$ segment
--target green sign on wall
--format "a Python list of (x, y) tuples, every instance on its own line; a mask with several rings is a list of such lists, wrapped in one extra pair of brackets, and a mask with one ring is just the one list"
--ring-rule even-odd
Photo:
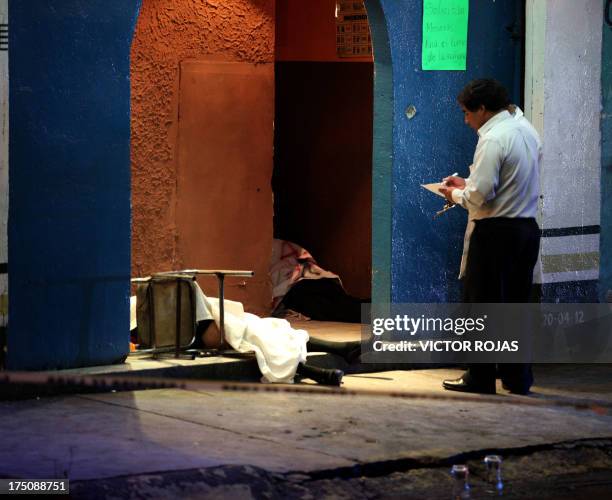
[(422, 70), (466, 70), (469, 0), (423, 0)]

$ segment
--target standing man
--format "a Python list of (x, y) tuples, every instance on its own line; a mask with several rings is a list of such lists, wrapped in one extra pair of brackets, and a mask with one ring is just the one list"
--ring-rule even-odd
[[(461, 206), (469, 212), (460, 275), (463, 280), (463, 303), (525, 303), (529, 301), (533, 272), (539, 253), (540, 230), (535, 219), (538, 207), (541, 141), (534, 129), (523, 120), (514, 118), (508, 111), (509, 101), (507, 92), (499, 82), (491, 79), (479, 79), (471, 82), (459, 93), (458, 101), (464, 113), (465, 123), (476, 131), (479, 137), (468, 179), (453, 176), (445, 178), (445, 186), (440, 190), (450, 202)], [(472, 364), (462, 377), (456, 380), (444, 380), (444, 389), (467, 392), (495, 394), (496, 364)], [(533, 381), (531, 366), (527, 364), (506, 364), (499, 367), (504, 387), (514, 393), (527, 394)]]

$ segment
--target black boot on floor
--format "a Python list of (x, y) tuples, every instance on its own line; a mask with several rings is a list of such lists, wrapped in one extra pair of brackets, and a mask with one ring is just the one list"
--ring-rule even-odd
[(344, 372), (338, 369), (330, 369), (320, 368), (300, 363), (298, 366), (296, 373), (299, 377), (312, 379), (319, 384), (339, 387), (341, 385)]

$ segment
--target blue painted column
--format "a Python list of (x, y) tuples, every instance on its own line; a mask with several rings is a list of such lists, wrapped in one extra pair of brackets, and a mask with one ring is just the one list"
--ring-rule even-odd
[(129, 59), (131, 40), (141, 0), (11, 0), (9, 8), (10, 34), (10, 117), (9, 298), (8, 368), (23, 370), (65, 368), (119, 362), (128, 354), (130, 271), (130, 108)]
[[(602, 302), (612, 301), (612, 26), (607, 24), (604, 18), (602, 49), (602, 120), (601, 124), (602, 140), (602, 171), (601, 175), (602, 183), (601, 209), (600, 258), (600, 268), (599, 297)], [(612, 19), (612, 11), (609, 15)], [(603, 1), (604, 7), (607, 2)]]

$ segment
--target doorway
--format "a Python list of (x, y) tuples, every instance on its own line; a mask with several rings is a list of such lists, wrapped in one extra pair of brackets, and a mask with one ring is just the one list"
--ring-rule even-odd
[[(344, 36), (361, 36), (344, 33), (342, 13), (336, 0), (312, 0), (307, 3), (291, 2), (276, 2), (276, 15), (274, 169), (272, 183), (274, 197), (274, 238), (293, 242), (307, 249), (322, 267), (339, 275), (348, 294), (362, 298), (371, 297), (372, 263), (372, 186), (373, 82), (374, 64), (370, 48), (349, 56), (342, 52)], [(351, 17), (366, 17), (364, 8), (362, 13), (356, 11)], [(363, 6), (362, 2), (349, 2), (355, 4)]]

